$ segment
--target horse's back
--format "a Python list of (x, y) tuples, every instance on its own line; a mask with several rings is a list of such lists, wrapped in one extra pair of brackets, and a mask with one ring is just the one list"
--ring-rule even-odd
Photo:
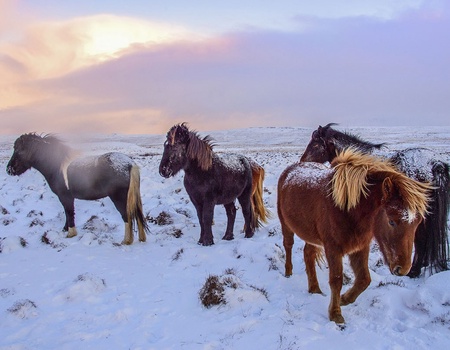
[[(446, 165), (436, 152), (425, 148), (409, 148), (404, 150), (398, 151), (390, 158), (399, 168), (403, 172), (409, 177), (422, 182), (433, 182), (436, 176), (435, 172), (436, 166), (442, 166), (442, 172), (446, 171), (448, 177), (448, 165)], [(447, 170), (443, 169), (447, 168)]]
[(307, 162), (300, 162), (290, 166), (281, 174), (278, 184), (278, 196), (277, 205), (279, 218), (282, 224), (288, 227), (301, 238), (310, 243), (318, 245), (322, 245), (322, 241), (320, 237), (321, 227), (325, 218), (326, 208), (332, 205), (328, 195), (328, 185), (332, 176), (333, 171), (324, 165), (319, 163)]
[(124, 154), (116, 152), (111, 152), (98, 156), (91, 156), (79, 158), (72, 161), (67, 168), (67, 184), (69, 189), (73, 194), (75, 198), (84, 199), (96, 199), (108, 196), (113, 192), (120, 190), (124, 191), (128, 189), (130, 177), (130, 170), (135, 164), (131, 158)]
[(250, 164), (247, 158), (242, 155), (229, 153), (217, 154), (215, 153), (213, 157), (212, 168), (206, 171), (198, 171), (191, 173), (188, 169), (185, 172), (184, 184), (189, 195), (198, 198), (205, 198), (205, 196), (212, 199), (217, 204), (227, 204), (232, 202), (246, 191), (250, 197), (252, 182), (252, 172)]

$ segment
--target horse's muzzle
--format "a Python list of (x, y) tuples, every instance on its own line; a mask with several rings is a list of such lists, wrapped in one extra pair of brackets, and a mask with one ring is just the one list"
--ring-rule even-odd
[(169, 169), (165, 167), (161, 167), (163, 168), (160, 168), (159, 173), (162, 177), (167, 178), (171, 177), (173, 174), (173, 172)]
[(410, 269), (404, 269), (400, 266), (398, 265), (394, 267), (391, 272), (392, 272), (393, 275), (398, 276), (404, 276), (408, 273)]

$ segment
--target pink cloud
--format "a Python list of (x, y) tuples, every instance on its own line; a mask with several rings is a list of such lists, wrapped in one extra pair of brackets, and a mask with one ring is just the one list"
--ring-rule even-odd
[(421, 16), (411, 13), (395, 21), (377, 21), (366, 18), (329, 20), (309, 19), (315, 28), (303, 33), (268, 31), (241, 32), (206, 41), (177, 43), (148, 47), (136, 46), (122, 57), (90, 67), (56, 79), (34, 82), (32, 86), (47, 93), (49, 97), (44, 103), (31, 105), (26, 108), (0, 112), (0, 116), (12, 115), (8, 130), (19, 130), (21, 121), (26, 114), (28, 123), (43, 127), (47, 119), (59, 117), (61, 127), (69, 128), (74, 125), (82, 131), (83, 124), (75, 122), (89, 115), (98, 131), (141, 133), (165, 132), (172, 123), (188, 120), (194, 128), (205, 130), (265, 125), (284, 126), (313, 126), (331, 121), (357, 125), (448, 125), (450, 70), (448, 66), (450, 51), (447, 44), (450, 24), (445, 18), (446, 11), (439, 16)]

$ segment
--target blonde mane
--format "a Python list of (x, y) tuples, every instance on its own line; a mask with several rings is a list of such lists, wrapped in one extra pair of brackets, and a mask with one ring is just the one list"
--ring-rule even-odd
[(197, 160), (198, 164), (202, 170), (206, 171), (212, 167), (213, 145), (211, 137), (208, 135), (201, 139), (197, 133), (193, 131), (189, 131), (189, 139), (190, 141), (187, 150), (187, 156), (191, 159)]
[(371, 155), (364, 154), (353, 149), (344, 149), (332, 162), (335, 172), (331, 181), (332, 187), (332, 197), (336, 205), (342, 210), (349, 210), (357, 206), (360, 202), (361, 196), (367, 197), (370, 191), (368, 187), (367, 177), (370, 175), (380, 174), (389, 178), (399, 191), (409, 215), (415, 217), (417, 214), (424, 218), (427, 212), (429, 193), (433, 188), (430, 183), (422, 183), (411, 179), (397, 170), (393, 164), (388, 161), (380, 159)]

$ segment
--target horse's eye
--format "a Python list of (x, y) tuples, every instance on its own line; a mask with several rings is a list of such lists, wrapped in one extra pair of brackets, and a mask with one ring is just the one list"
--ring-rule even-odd
[(389, 225), (391, 226), (395, 226), (395, 221), (391, 219), (389, 221)]

